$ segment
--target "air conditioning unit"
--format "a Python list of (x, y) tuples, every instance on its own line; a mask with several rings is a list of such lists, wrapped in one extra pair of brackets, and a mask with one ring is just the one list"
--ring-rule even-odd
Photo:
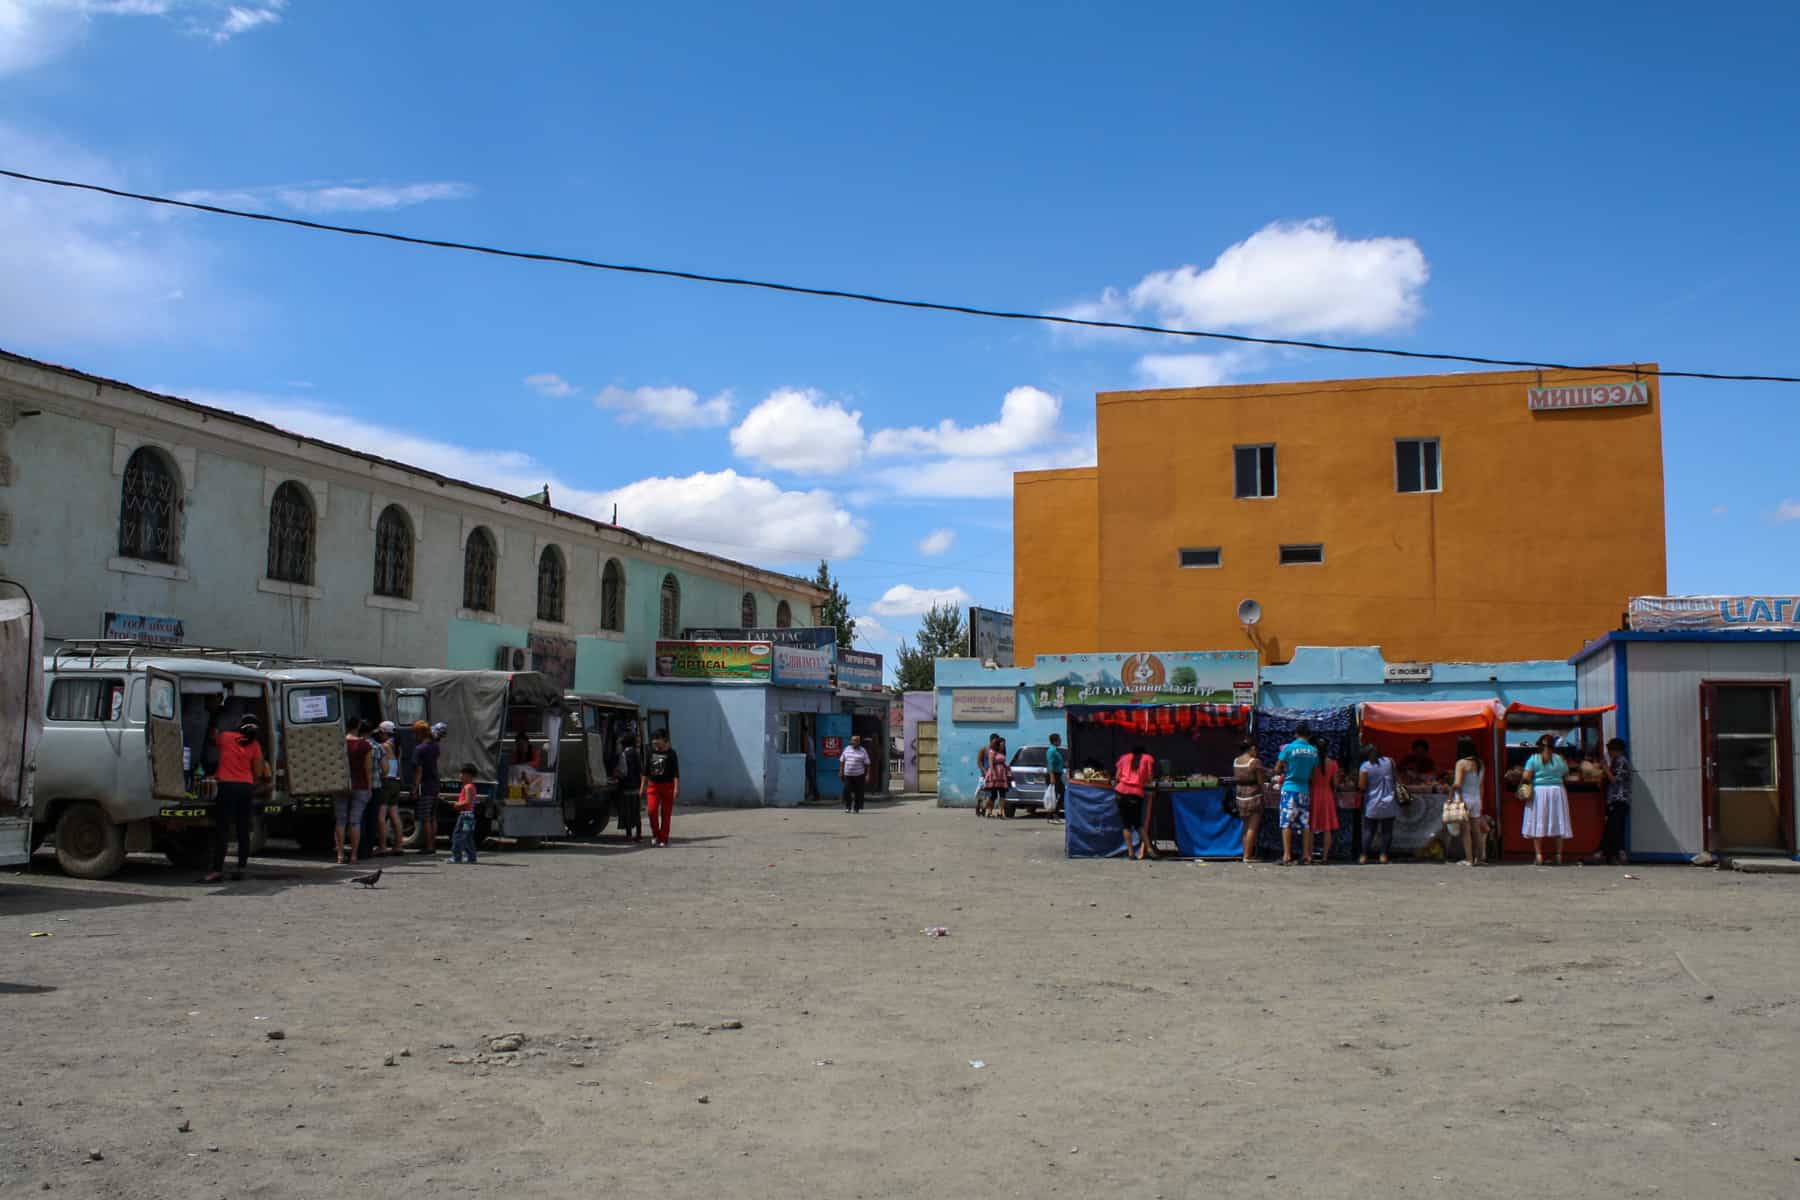
[(527, 667), (527, 656), (524, 648), (502, 646), (497, 648), (496, 655), (495, 669), (503, 671), (524, 671)]

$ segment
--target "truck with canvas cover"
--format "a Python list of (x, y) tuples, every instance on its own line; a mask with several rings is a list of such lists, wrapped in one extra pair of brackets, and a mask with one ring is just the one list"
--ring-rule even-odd
[(46, 694), (43, 734), (38, 748), (33, 837), (53, 836), (58, 862), (67, 873), (82, 878), (105, 878), (118, 870), (128, 852), (158, 851), (180, 866), (196, 867), (204, 863), (216, 801), (208, 750), (216, 733), (236, 729), (245, 715), (258, 721), (264, 756), (272, 760), (273, 685), (259, 672), (218, 654), (99, 640), (64, 642), (44, 664)]
[[(358, 666), (355, 671), (381, 683), (383, 706), (397, 724), (404, 771), (410, 788), (414, 722), (447, 725), (439, 757), (440, 786), (436, 814), (438, 829), (445, 832), (453, 827), (459, 768), (465, 763), (474, 765), (480, 801), (477, 808), (477, 837), (502, 836), (529, 842), (564, 835), (565, 826), (557, 774), (564, 716), (562, 690), (540, 673), (527, 671), (463, 670)], [(537, 766), (514, 763), (513, 745), (521, 732), (531, 741)]]
[(557, 772), (565, 822), (570, 832), (584, 837), (601, 832), (617, 808), (617, 774), (622, 747), (627, 740), (641, 747), (640, 732), (643, 712), (635, 701), (613, 693), (568, 693), (564, 695), (565, 719)]

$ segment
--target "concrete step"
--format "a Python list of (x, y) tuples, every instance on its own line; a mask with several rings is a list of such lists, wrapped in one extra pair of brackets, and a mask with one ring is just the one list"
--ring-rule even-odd
[(1730, 860), (1733, 869), (1748, 873), (1777, 873), (1800, 874), (1800, 862), (1787, 857), (1765, 856), (1749, 857), (1735, 856)]

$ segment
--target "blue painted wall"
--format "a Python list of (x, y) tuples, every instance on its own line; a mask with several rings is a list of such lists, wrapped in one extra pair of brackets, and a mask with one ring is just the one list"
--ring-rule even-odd
[[(1031, 707), (1029, 679), (1032, 668), (985, 669), (977, 659), (940, 659), (935, 662), (938, 730), (939, 773), (938, 800), (940, 807), (974, 807), (979, 786), (976, 756), (991, 734), (1000, 733), (1006, 740), (1009, 755), (1023, 745), (1046, 744), (1049, 733), (1065, 731), (1065, 714), (1048, 709), (1041, 716)], [(952, 719), (952, 690), (957, 687), (998, 688), (1012, 686), (1017, 692), (1017, 717), (1013, 722), (958, 726)]]
[(670, 715), (671, 746), (679, 753), (682, 769), (682, 795), (685, 802), (726, 807), (751, 807), (800, 803), (804, 795), (803, 759), (797, 788), (785, 756), (780, 753), (782, 712), (831, 712), (835, 701), (830, 691), (780, 688), (750, 684), (679, 683), (626, 680), (623, 685), (624, 694), (649, 710), (667, 710)]
[(1361, 702), (1497, 699), (1504, 703), (1519, 702), (1548, 707), (1574, 707), (1576, 700), (1575, 668), (1564, 660), (1491, 663), (1435, 663), (1431, 682), (1415, 684), (1383, 683), (1386, 661), (1378, 647), (1300, 647), (1286, 665), (1261, 667), (1258, 708), (1323, 708)]

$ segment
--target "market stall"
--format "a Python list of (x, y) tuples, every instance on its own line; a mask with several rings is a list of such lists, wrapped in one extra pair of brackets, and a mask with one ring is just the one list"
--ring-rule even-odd
[(1148, 796), (1143, 834), (1154, 846), (1173, 844), (1178, 855), (1194, 857), (1236, 857), (1241, 851), (1242, 828), (1228, 800), (1231, 762), (1251, 716), (1248, 704), (1071, 705), (1066, 709), (1071, 776), (1065, 793), (1066, 851), (1070, 857), (1110, 856), (1123, 851), (1123, 836), (1112, 779), (1113, 767), (1122, 756), (1140, 746), (1157, 761), (1156, 778)]
[(1412, 803), (1402, 807), (1394, 825), (1393, 849), (1401, 852), (1443, 854), (1443, 807), (1450, 796), (1458, 740), (1470, 737), (1483, 766), (1484, 810), (1490, 815), (1506, 816), (1499, 806), (1499, 773), (1496, 769), (1495, 731), (1502, 726), (1504, 711), (1496, 700), (1470, 701), (1365, 703), (1361, 707), (1362, 740), (1395, 761), (1398, 779), (1412, 795)]
[(1563, 843), (1565, 860), (1587, 857), (1598, 850), (1605, 826), (1605, 775), (1600, 763), (1604, 754), (1603, 716), (1616, 708), (1611, 704), (1592, 708), (1558, 709), (1515, 703), (1505, 709), (1502, 772), (1506, 781), (1503, 794), (1502, 851), (1509, 855), (1526, 856), (1534, 853), (1534, 844), (1520, 833), (1520, 805), (1513, 793), (1520, 779), (1512, 773), (1536, 752), (1536, 741), (1548, 732), (1556, 736), (1558, 749), (1570, 766), (1565, 786), (1568, 798), (1572, 836)]
[[(1335, 854), (1355, 854), (1361, 852), (1360, 795), (1356, 789), (1360, 742), (1355, 705), (1313, 709), (1275, 708), (1256, 711), (1254, 743), (1267, 772), (1273, 773), (1282, 748), (1296, 737), (1300, 726), (1305, 724), (1313, 735), (1325, 739), (1327, 757), (1338, 764), (1336, 806), (1339, 810), (1338, 829), (1325, 853), (1327, 860)], [(1260, 857), (1278, 857), (1281, 852), (1281, 834), (1278, 817), (1279, 793), (1272, 785), (1264, 790), (1265, 815), (1259, 830), (1257, 850)]]

